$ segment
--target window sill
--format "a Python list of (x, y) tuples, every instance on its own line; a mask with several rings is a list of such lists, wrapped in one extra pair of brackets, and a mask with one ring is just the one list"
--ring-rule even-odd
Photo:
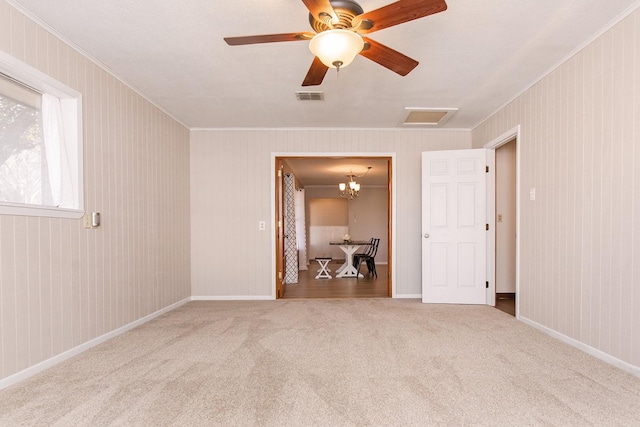
[(84, 210), (61, 208), (50, 206), (27, 205), (6, 203), (7, 202), (0, 202), (0, 215), (15, 215), (41, 217), (63, 218), (72, 219), (81, 219), (84, 215)]

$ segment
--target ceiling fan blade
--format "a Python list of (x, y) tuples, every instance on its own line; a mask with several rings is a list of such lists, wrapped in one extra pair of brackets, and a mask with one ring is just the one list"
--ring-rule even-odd
[(312, 64), (301, 86), (313, 86), (321, 84), (329, 68), (323, 64), (317, 57), (314, 57)]
[(305, 5), (310, 12), (313, 17), (322, 22), (325, 21), (321, 15), (323, 12), (330, 16), (333, 23), (338, 23), (339, 19), (332, 6), (329, 0), (302, 0)]
[(365, 25), (357, 30), (360, 33), (369, 33), (417, 19), (446, 10), (447, 6), (444, 0), (400, 0), (380, 8), (357, 16), (353, 19), (352, 24), (355, 28), (364, 20), (372, 21), (373, 25), (370, 29)]
[(419, 62), (399, 52), (384, 45), (367, 38), (363, 37), (364, 41), (369, 44), (369, 48), (361, 50), (360, 55), (365, 57), (402, 76), (406, 75), (418, 65)]
[(227, 44), (232, 46), (241, 45), (257, 44), (262, 43), (281, 42), (305, 40), (310, 40), (316, 34), (311, 32), (303, 32), (301, 33), (288, 33), (264, 35), (232, 37), (225, 37), (224, 39)]

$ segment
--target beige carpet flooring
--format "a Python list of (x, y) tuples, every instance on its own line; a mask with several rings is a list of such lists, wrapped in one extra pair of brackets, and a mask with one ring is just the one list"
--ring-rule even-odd
[(371, 299), (335, 299), (327, 300), (192, 302), (12, 387), (0, 391), (0, 426), (28, 425), (81, 426), (126, 425), (149, 426), (170, 425), (273, 426), (499, 425), (503, 426), (554, 425), (640, 426), (640, 379), (543, 334), (493, 307), (426, 305), (413, 300)]

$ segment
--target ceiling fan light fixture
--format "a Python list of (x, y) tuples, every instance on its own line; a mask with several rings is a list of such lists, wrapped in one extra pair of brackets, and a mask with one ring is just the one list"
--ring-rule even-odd
[(330, 68), (342, 68), (350, 64), (354, 59), (356, 55), (360, 53), (364, 46), (364, 42), (361, 36), (353, 31), (342, 29), (331, 29), (317, 34), (310, 40), (309, 47), (312, 53), (326, 66)]

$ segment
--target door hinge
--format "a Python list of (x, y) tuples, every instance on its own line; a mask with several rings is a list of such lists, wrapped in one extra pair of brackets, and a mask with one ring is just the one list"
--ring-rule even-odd
[(488, 232), (489, 228), (489, 224), (486, 224), (486, 229)]
[(490, 282), (486, 281), (486, 288), (489, 288), (489, 283)]
[(277, 224), (278, 228), (280, 228), (282, 227), (282, 221), (280, 220), (278, 220), (278, 226)]
[(489, 173), (489, 166), (486, 166), (486, 173)]
[(283, 275), (282, 271), (279, 271), (278, 274), (278, 279), (281, 280), (282, 280), (283, 276)]
[(282, 170), (280, 169), (278, 169), (277, 174), (278, 177), (282, 177)]

